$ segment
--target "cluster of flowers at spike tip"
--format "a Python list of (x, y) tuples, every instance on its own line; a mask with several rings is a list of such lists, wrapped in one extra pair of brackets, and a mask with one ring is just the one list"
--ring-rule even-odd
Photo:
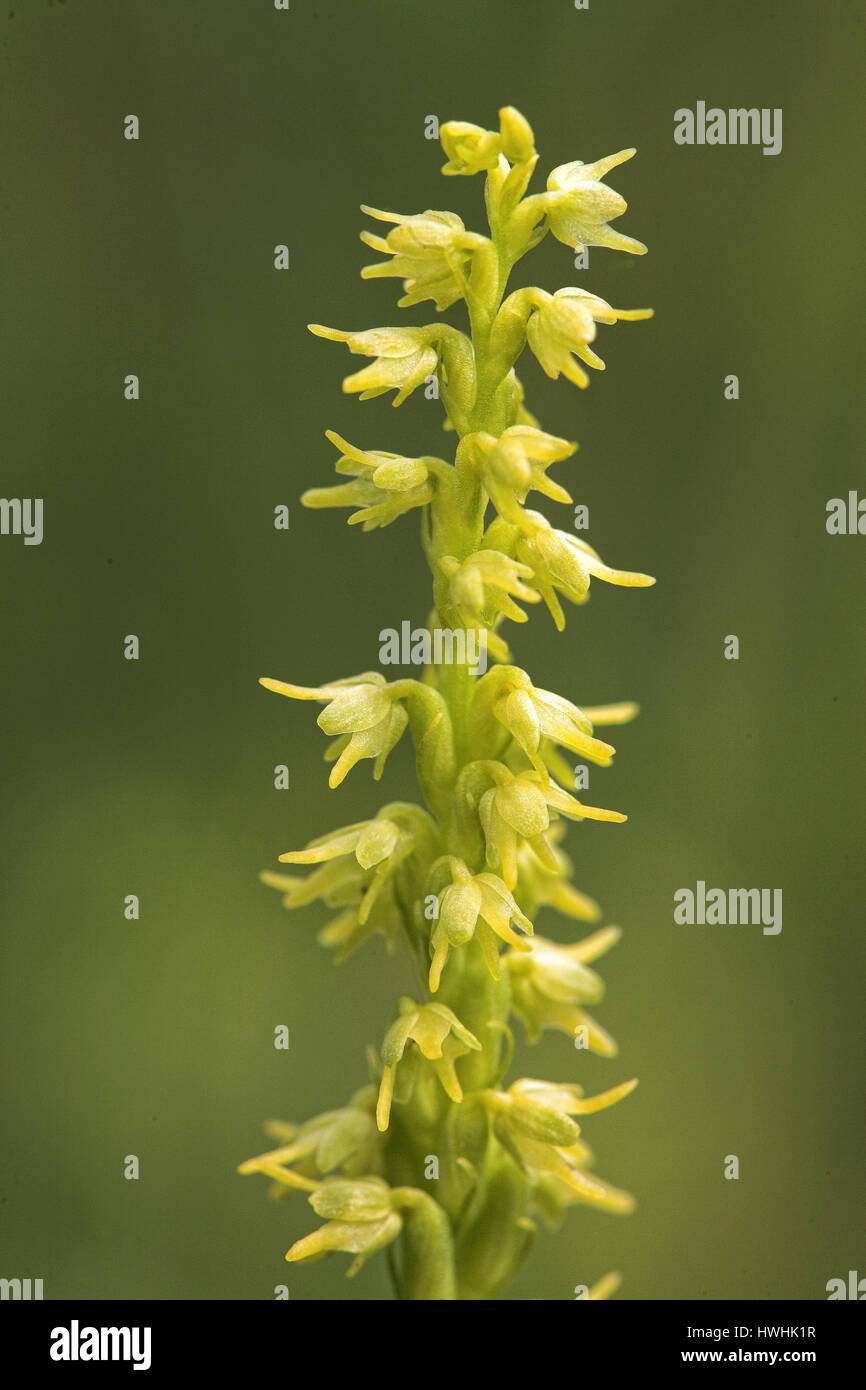
[(526, 771), (514, 774), (501, 763), (493, 762), (483, 764), (493, 784), (478, 801), (478, 815), (485, 839), (487, 863), (493, 869), (499, 871), (507, 887), (513, 891), (518, 879), (518, 849), (524, 841), (548, 868), (555, 872), (557, 863), (545, 834), (554, 818), (560, 813), (574, 820), (590, 819), (612, 822), (623, 822), (628, 818), (622, 813), (585, 805), (553, 783), (545, 773)]
[(284, 906), (294, 909), (321, 898), (330, 906), (342, 906), (346, 909), (319, 934), (321, 944), (338, 947), (338, 960), (343, 959), (373, 932), (381, 932), (391, 946), (399, 917), (394, 892), (398, 874), (406, 878), (409, 895), (414, 893), (436, 852), (438, 839), (434, 821), (420, 806), (396, 801), (383, 807), (374, 819), (352, 824), (313, 840), (304, 850), (280, 854), (280, 863), (322, 866), (304, 879), (268, 873), (261, 874), (262, 881), (284, 893)]
[(398, 696), (379, 672), (367, 672), (357, 676), (339, 679), (315, 688), (303, 687), (268, 678), (261, 678), (259, 683), (267, 689), (296, 699), (321, 701), (326, 706), (317, 719), (318, 726), (335, 740), (326, 754), (327, 760), (336, 760), (329, 778), (331, 789), (339, 786), (353, 766), (364, 758), (375, 759), (374, 778), (380, 779), (387, 758), (407, 726), (408, 715)]
[[(447, 1006), (437, 1003), (419, 1004), (409, 996), (402, 996), (398, 1003), (398, 1016), (385, 1035), (381, 1051), (383, 1068), (377, 1107), (377, 1123), (380, 1131), (387, 1131), (393, 1099), (400, 1103), (411, 1099), (419, 1057), (429, 1063), (449, 1098), (456, 1103), (462, 1102), (463, 1092), (455, 1068), (455, 1061), (471, 1049), (480, 1050), (482, 1045)], [(410, 1058), (403, 1058), (409, 1043), (415, 1044)], [(400, 1068), (399, 1086), (395, 1092), (398, 1068)]]
[(411, 509), (428, 505), (434, 494), (433, 476), (453, 470), (444, 460), (431, 457), (412, 458), (385, 452), (362, 450), (352, 445), (335, 432), (328, 430), (325, 437), (343, 453), (335, 465), (337, 473), (354, 475), (354, 482), (329, 487), (309, 489), (302, 494), (301, 502), (309, 508), (354, 507), (358, 509), (348, 519), (349, 524), (361, 524), (364, 531), (386, 526)]
[(574, 287), (564, 287), (552, 295), (536, 290), (533, 295), (537, 306), (528, 318), (526, 332), (528, 345), (547, 376), (555, 380), (561, 374), (582, 389), (589, 385), (589, 377), (577, 363), (575, 356), (595, 369), (604, 370), (605, 363), (588, 347), (596, 335), (596, 323), (615, 324), (618, 320), (635, 321), (652, 318), (652, 309), (617, 310), (597, 296)]
[(266, 1134), (280, 1141), (279, 1147), (245, 1161), (237, 1168), (240, 1174), (261, 1173), (275, 1180), (273, 1195), (282, 1196), (294, 1190), (314, 1191), (321, 1177), (340, 1169), (348, 1176), (373, 1175), (380, 1170), (382, 1141), (375, 1122), (376, 1089), (367, 1085), (357, 1092), (346, 1107), (319, 1115), (300, 1126), (278, 1121), (269, 1121), (265, 1126)]
[(591, 1154), (580, 1139), (580, 1127), (571, 1117), (576, 1114), (588, 1114), (611, 1106), (630, 1093), (638, 1083), (632, 1080), (593, 1097), (583, 1098), (581, 1087), (574, 1085), (559, 1085), (531, 1079), (522, 1079), (512, 1084), (506, 1092), (490, 1091), (476, 1093), (493, 1119), (496, 1136), (522, 1169), (536, 1180), (536, 1200), (547, 1212), (579, 1201), (612, 1213), (624, 1214), (634, 1210), (634, 1199), (630, 1194), (610, 1186), (584, 1169)]
[(452, 880), (438, 893), (435, 924), (430, 939), (431, 963), (429, 975), (430, 993), (436, 993), (450, 948), (463, 946), (474, 937), (478, 940), (489, 971), (496, 980), (500, 977), (498, 940), (502, 940), (518, 952), (529, 950), (528, 943), (514, 928), (513, 923), (524, 933), (531, 935), (534, 927), (502, 880), (492, 873), (473, 874), (464, 861), (453, 856), (445, 856), (431, 866), (431, 876), (446, 868)]
[(392, 259), (362, 268), (362, 278), (400, 277), (404, 283), (404, 297), (398, 301), (399, 307), (408, 307), (428, 299), (434, 300), (437, 310), (443, 311), (465, 295), (466, 283), (464, 268), (476, 250), (489, 243), (489, 239), (466, 230), (460, 217), (452, 212), (429, 210), (413, 215), (392, 214), (362, 204), (362, 211), (376, 220), (398, 224), (383, 238), (365, 231), (361, 233), (361, 241)]
[(327, 1224), (293, 1244), (285, 1257), (288, 1262), (311, 1260), (335, 1251), (351, 1253), (356, 1256), (348, 1271), (349, 1278), (354, 1276), (370, 1256), (393, 1242), (400, 1234), (404, 1224), (399, 1209), (399, 1194), (379, 1177), (355, 1179), (329, 1178), (320, 1184), (308, 1199), (316, 1214), (324, 1219)]
[(529, 1041), (536, 1042), (545, 1028), (554, 1028), (574, 1038), (579, 1028), (584, 1028), (587, 1048), (600, 1055), (613, 1058), (617, 1053), (616, 1043), (582, 1008), (583, 1004), (600, 1002), (604, 992), (604, 984), (600, 976), (585, 965), (611, 948), (620, 938), (620, 928), (609, 925), (581, 942), (564, 947), (537, 935), (528, 945), (528, 950), (505, 952), (503, 959), (512, 983), (512, 1009), (523, 1024)]
[(535, 154), (534, 137), (531, 126), (515, 107), (505, 107), (499, 110), (500, 132), (490, 131), (468, 122), (450, 121), (440, 127), (440, 139), (448, 160), (441, 170), (444, 175), (472, 175), (497, 168), (503, 155), (511, 164), (524, 164), (533, 159)]
[(354, 332), (338, 330), (311, 323), (308, 329), (317, 336), (334, 341), (344, 342), (352, 353), (376, 358), (371, 364), (343, 380), (343, 390), (348, 393), (359, 392), (361, 400), (368, 400), (392, 390), (397, 392), (393, 405), (398, 406), (436, 371), (439, 360), (439, 352), (435, 344), (441, 330), (435, 326), (424, 328), (400, 328), (384, 327)]
[(610, 228), (609, 223), (627, 210), (627, 202), (601, 181), (610, 170), (633, 157), (637, 150), (629, 148), (588, 165), (578, 160), (557, 167), (550, 173), (547, 183), (547, 194), (543, 196), (551, 231), (558, 240), (578, 251), (588, 246), (600, 246), (636, 254), (645, 254), (648, 248), (639, 241)]

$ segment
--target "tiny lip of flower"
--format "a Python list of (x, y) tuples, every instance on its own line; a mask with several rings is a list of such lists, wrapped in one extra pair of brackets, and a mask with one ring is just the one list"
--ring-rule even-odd
[(480, 1050), (482, 1045), (447, 1006), (434, 1003), (419, 1005), (407, 995), (399, 1000), (399, 1015), (387, 1032), (381, 1050), (383, 1069), (377, 1108), (378, 1129), (383, 1132), (388, 1129), (396, 1073), (408, 1042), (414, 1042), (423, 1058), (430, 1062), (447, 1095), (456, 1103), (462, 1102), (463, 1094), (454, 1065), (456, 1059), (471, 1049)]
[(357, 1256), (347, 1272), (350, 1278), (360, 1269), (369, 1256), (394, 1241), (402, 1230), (402, 1219), (392, 1204), (390, 1187), (379, 1178), (362, 1178), (357, 1180), (327, 1179), (311, 1194), (309, 1200), (317, 1214), (328, 1218), (325, 1225), (294, 1243), (284, 1258), (290, 1262), (307, 1260), (332, 1251), (342, 1251)]
[(399, 1235), (402, 1229), (402, 1218), (395, 1212), (391, 1212), (386, 1216), (376, 1221), (356, 1222), (328, 1222), (316, 1231), (294, 1243), (284, 1258), (290, 1262), (302, 1261), (315, 1258), (322, 1254), (338, 1251), (354, 1254), (355, 1258), (346, 1274), (352, 1278), (371, 1255), (393, 1242)]
[(376, 727), (359, 732), (347, 733), (336, 740), (325, 756), (330, 760), (335, 760), (329, 779), (329, 787), (334, 788), (340, 785), (352, 767), (362, 760), (368, 758), (374, 760), (373, 776), (376, 781), (380, 780), (388, 756), (402, 735), (408, 723), (408, 715), (401, 704), (393, 703), (388, 715)]
[(398, 406), (435, 371), (438, 365), (439, 355), (431, 340), (431, 330), (422, 328), (383, 328), (353, 332), (337, 330), (311, 323), (307, 328), (317, 336), (346, 343), (352, 353), (374, 357), (375, 361), (343, 380), (343, 390), (348, 393), (359, 392), (362, 400), (370, 399), (394, 389), (397, 393), (393, 405)]
[(379, 672), (369, 672), (357, 677), (346, 678), (318, 687), (301, 687), (269, 678), (260, 678), (259, 683), (269, 690), (302, 700), (319, 700), (327, 705), (316, 720), (324, 732), (337, 740), (331, 751), (336, 761), (329, 778), (331, 788), (339, 786), (353, 766), (364, 758), (375, 759), (374, 780), (380, 779), (387, 757), (408, 725), (408, 716), (402, 705), (387, 692), (385, 679)]
[(589, 384), (589, 377), (574, 359), (573, 354), (595, 369), (604, 370), (604, 361), (588, 348), (596, 335), (596, 322), (612, 324), (619, 320), (636, 321), (651, 318), (654, 312), (650, 309), (617, 310), (598, 297), (574, 287), (564, 287), (533, 311), (527, 323), (527, 342), (542, 368), (550, 378), (557, 379), (561, 374), (583, 389)]
[(533, 926), (501, 879), (490, 873), (472, 874), (461, 860), (454, 868), (454, 881), (439, 894), (439, 911), (435, 927), (431, 935), (432, 960), (429, 975), (430, 993), (437, 992), (450, 947), (464, 945), (477, 933), (488, 969), (496, 980), (500, 977), (497, 937), (518, 952), (528, 950), (528, 943), (511, 926), (514, 921), (525, 934), (532, 935)]
[(633, 157), (637, 150), (630, 148), (587, 165), (578, 160), (556, 167), (549, 176), (547, 184), (546, 207), (552, 233), (560, 241), (580, 252), (587, 246), (599, 246), (644, 255), (648, 249), (643, 243), (611, 228), (608, 223), (626, 211), (627, 203), (620, 195), (601, 182), (609, 170)]
[(398, 301), (399, 307), (407, 307), (431, 298), (440, 312), (463, 297), (465, 285), (462, 268), (476, 250), (487, 242), (486, 238), (466, 230), (462, 221), (456, 214), (431, 210), (408, 216), (387, 213), (365, 205), (361, 209), (376, 220), (398, 223), (384, 238), (365, 231), (361, 233), (361, 241), (392, 259), (361, 268), (362, 278), (398, 277), (404, 281), (404, 297)]

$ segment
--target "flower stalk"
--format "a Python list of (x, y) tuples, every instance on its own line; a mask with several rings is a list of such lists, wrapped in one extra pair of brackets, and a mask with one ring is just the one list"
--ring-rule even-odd
[[(592, 348), (598, 325), (649, 318), (651, 310), (618, 310), (583, 288), (506, 290), (511, 270), (548, 232), (575, 249), (598, 245), (642, 255), (646, 247), (609, 226), (627, 207), (602, 177), (635, 153), (630, 149), (588, 165), (575, 161), (552, 171), (544, 194), (526, 192), (538, 159), (532, 129), (520, 112), (506, 106), (497, 132), (455, 121), (440, 128), (448, 176), (484, 175), (489, 235), (468, 231), (456, 214), (432, 210), (408, 215), (363, 208), (387, 233), (362, 233), (363, 242), (387, 258), (363, 269), (362, 276), (403, 280), (402, 307), (432, 300), (439, 312), (464, 302), (470, 333), (446, 324), (355, 331), (311, 325), (311, 331), (373, 360), (342, 383), (364, 401), (393, 390), (397, 406), (434, 374), (455, 445), (452, 457), (405, 457), (358, 445), (328, 431), (346, 482), (305, 493), (306, 506), (352, 508), (349, 522), (371, 531), (417, 509), (434, 593), (428, 629), (482, 639), (495, 664), (482, 675), (465, 659), (430, 660), (421, 679), (388, 680), (377, 671), (306, 687), (263, 678), (269, 691), (324, 705), (317, 722), (330, 739), (331, 786), (336, 789), (359, 760), (371, 759), (378, 780), (390, 751), (410, 731), (424, 807), (399, 801), (279, 858), (310, 873), (263, 873), (290, 909), (320, 898), (338, 913), (319, 936), (342, 960), (372, 934), (406, 942), (418, 970), (417, 990), (400, 998), (378, 1052), (369, 1053), (372, 1082), (344, 1107), (298, 1126), (270, 1123), (280, 1146), (240, 1166), (270, 1177), (278, 1195), (303, 1190), (324, 1225), (290, 1247), (291, 1263), (340, 1249), (356, 1256), (349, 1273), (386, 1248), (397, 1297), (412, 1300), (490, 1299), (505, 1289), (530, 1252), (539, 1220), (556, 1226), (566, 1208), (581, 1202), (615, 1214), (632, 1210), (633, 1198), (595, 1176), (577, 1118), (623, 1100), (636, 1081), (587, 1098), (578, 1087), (522, 1078), (508, 1084), (515, 1017), (533, 1042), (549, 1027), (604, 1057), (616, 1057), (616, 1043), (584, 1009), (599, 1002), (605, 986), (590, 964), (617, 942), (620, 929), (609, 926), (566, 946), (535, 933), (535, 916), (548, 905), (583, 923), (599, 921), (599, 907), (569, 883), (570, 863), (560, 847), (563, 819), (622, 822), (624, 814), (583, 803), (568, 788), (573, 774), (562, 749), (604, 768), (615, 752), (595, 727), (624, 723), (638, 711), (632, 703), (585, 708), (536, 685), (513, 661), (501, 625), (528, 620), (525, 605), (545, 603), (560, 631), (566, 622), (560, 598), (583, 604), (593, 578), (628, 588), (651, 585), (651, 576), (609, 568), (586, 542), (554, 526), (527, 502), (532, 493), (566, 504), (570, 493), (548, 473), (578, 446), (544, 432), (527, 409), (515, 366), (526, 348), (547, 375), (584, 387), (604, 364)], [(620, 1280), (609, 1274), (592, 1287), (590, 1298), (608, 1297)]]

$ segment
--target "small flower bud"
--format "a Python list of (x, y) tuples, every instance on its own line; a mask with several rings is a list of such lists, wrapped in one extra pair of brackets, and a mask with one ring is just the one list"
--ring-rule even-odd
[(507, 106), (499, 110), (501, 150), (512, 164), (523, 163), (531, 159), (535, 153), (534, 134), (528, 121), (515, 107)]

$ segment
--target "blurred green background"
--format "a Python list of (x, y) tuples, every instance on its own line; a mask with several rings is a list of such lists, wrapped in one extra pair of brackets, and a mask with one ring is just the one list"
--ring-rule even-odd
[[(582, 284), (619, 306), (654, 305), (654, 321), (598, 331), (607, 370), (583, 393), (523, 362), (529, 404), (547, 429), (581, 441), (559, 476), (590, 509), (590, 538), (610, 564), (655, 573), (656, 589), (630, 592), (599, 584), (559, 637), (544, 611), (510, 636), (536, 683), (586, 704), (637, 698), (642, 718), (618, 733), (616, 768), (591, 773), (592, 800), (629, 811), (628, 825), (571, 828), (578, 882), (626, 933), (603, 967), (609, 993), (597, 1016), (621, 1043), (616, 1062), (578, 1055), (561, 1034), (518, 1052), (517, 1072), (601, 1088), (638, 1074), (637, 1094), (584, 1126), (601, 1175), (639, 1195), (639, 1212), (625, 1221), (577, 1208), (557, 1235), (544, 1234), (511, 1297), (557, 1300), (617, 1267), (625, 1298), (825, 1298), (826, 1280), (863, 1267), (863, 856), (864, 538), (826, 535), (826, 500), (865, 486), (860, 436), (863, 182), (858, 174), (862, 5), (621, 0), (577, 12), (569, 1), (302, 3), (280, 14), (266, 1), (8, 0), (2, 13), (3, 495), (45, 498), (44, 544), (0, 537), (4, 706), (2, 1164), (2, 1275), (44, 1278), (46, 1298), (266, 1299), (285, 1281), (294, 1300), (388, 1297), (383, 1258), (346, 1284), (346, 1258), (290, 1269), (282, 1254), (316, 1219), (301, 1198), (269, 1204), (264, 1180), (236, 1176), (235, 1164), (261, 1149), (263, 1117), (302, 1118), (339, 1104), (365, 1079), (364, 1045), (381, 1039), (395, 995), (413, 985), (408, 960), (374, 943), (338, 970), (313, 940), (322, 912), (286, 913), (256, 875), (283, 851), (415, 792), (408, 739), (376, 788), (364, 763), (338, 792), (328, 792), (315, 708), (280, 700), (256, 686), (260, 674), (311, 684), (375, 666), (379, 629), (426, 616), (429, 586), (413, 519), (365, 537), (336, 513), (302, 512), (299, 492), (333, 476), (326, 426), (363, 445), (417, 454), (448, 448), (437, 405), (417, 393), (399, 412), (340, 395), (340, 377), (362, 361), (305, 333), (309, 319), (352, 329), (399, 320), (397, 281), (361, 283), (360, 202), (406, 211), (448, 206), (481, 229), (481, 180), (440, 178), (440, 146), (423, 138), (427, 114), (495, 125), (498, 106), (516, 104), (532, 121), (544, 169), (636, 144), (639, 156), (610, 178), (631, 204), (618, 226), (650, 245), (645, 259), (594, 250), (586, 274), (552, 237), (520, 266), (514, 283)], [(700, 878), (715, 886), (782, 887), (784, 930), (674, 926), (673, 893)], [(784, 108), (784, 149), (676, 147), (672, 113), (696, 104)], [(123, 377), (140, 375), (141, 401), (123, 401)], [(278, 503), (292, 507), (288, 534), (271, 526)], [(273, 270), (273, 246), (290, 246), (291, 270)], [(548, 916), (541, 930), (567, 941), (573, 928)], [(141, 660), (122, 659), (125, 634), (140, 636)], [(291, 790), (273, 789), (274, 764), (290, 766)], [(288, 1054), (271, 1046), (277, 1023), (292, 1030)], [(140, 895), (141, 921), (123, 919), (126, 894)], [(726, 634), (740, 636), (740, 661), (722, 659)], [(138, 143), (121, 138), (127, 113), (141, 120)], [(740, 376), (741, 400), (723, 399), (726, 374)], [(739, 1155), (740, 1181), (723, 1179), (725, 1155)], [(123, 1156), (135, 1153), (142, 1178), (124, 1181)], [(432, 318), (429, 304), (404, 313), (406, 323)]]

